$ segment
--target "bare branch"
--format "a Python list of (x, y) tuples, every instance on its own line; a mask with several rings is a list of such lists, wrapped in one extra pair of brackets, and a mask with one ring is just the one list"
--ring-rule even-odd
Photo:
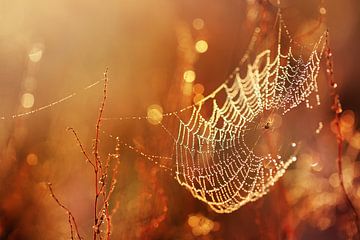
[(80, 235), (78, 229), (76, 221), (72, 213), (66, 206), (61, 203), (59, 199), (58, 199), (54, 193), (53, 189), (52, 188), (52, 183), (49, 182), (48, 185), (49, 190), (52, 197), (60, 207), (64, 209), (67, 213), (68, 215), (69, 227), (70, 225), (71, 239), (73, 240), (74, 238), (73, 231), (73, 227), (74, 225), (76, 235), (79, 240), (83, 239)]
[[(95, 190), (94, 211), (94, 223), (93, 236), (93, 240), (95, 240), (98, 238), (96, 237), (100, 235), (100, 230), (99, 228), (102, 222), (102, 220), (98, 218), (98, 199), (100, 194), (99, 185), (98, 187), (99, 181), (99, 167), (100, 169), (100, 175), (103, 176), (103, 172), (102, 165), (100, 160), (99, 151), (99, 141), (100, 129), (101, 121), (104, 109), (107, 96), (107, 91), (108, 73), (108, 69), (106, 69), (104, 73), (104, 80), (103, 99), (100, 106), (98, 118), (97, 119), (95, 137), (95, 141), (93, 146), (93, 150), (95, 166), (94, 170), (95, 174)], [(102, 192), (104, 185), (103, 187), (102, 185), (101, 190)], [(99, 216), (102, 217), (103, 215)]]
[[(106, 69), (104, 75), (104, 85), (103, 94), (103, 98), (99, 111), (99, 115), (97, 121), (96, 128), (95, 139), (94, 148), (93, 146), (95, 161), (99, 162), (100, 158), (98, 148), (99, 142), (100, 126), (104, 109), (107, 96), (107, 91), (108, 73), (108, 69)], [(96, 170), (98, 170), (97, 168)]]
[(335, 113), (335, 122), (337, 131), (336, 135), (338, 147), (337, 163), (339, 180), (342, 191), (347, 204), (351, 210), (354, 220), (355, 225), (357, 229), (357, 234), (360, 235), (360, 228), (359, 215), (349, 195), (346, 190), (344, 182), (343, 170), (342, 165), (343, 141), (343, 136), (341, 131), (340, 120), (341, 115), (342, 111), (342, 108), (339, 96), (336, 90), (338, 84), (335, 82), (334, 73), (332, 54), (329, 42), (329, 32), (327, 32), (326, 37), (326, 48), (325, 52), (327, 69), (326, 68), (327, 78), (329, 83), (332, 88), (331, 95), (333, 102), (332, 109)]
[(86, 152), (75, 130), (71, 127), (67, 128), (67, 130), (72, 132), (77, 142), (80, 147), (82, 152), (86, 159), (86, 161), (90, 163), (93, 167), (95, 170), (95, 166), (94, 164), (89, 157)]
[[(118, 169), (119, 161), (116, 162), (112, 169), (111, 178), (109, 182), (109, 176), (110, 158), (114, 156), (109, 154), (105, 161), (101, 161), (99, 150), (100, 135), (101, 123), (107, 97), (108, 69), (106, 69), (104, 75), (104, 80), (103, 98), (99, 110), (96, 126), (95, 137), (93, 145), (93, 159), (90, 159), (90, 157), (85, 150), (76, 131), (70, 127), (67, 130), (72, 132), (87, 162), (88, 162), (92, 165), (94, 172), (95, 187), (94, 206), (93, 240), (100, 240), (105, 239), (110, 240), (111, 230), (111, 215), (114, 214), (119, 204), (110, 214), (109, 205), (109, 201), (116, 184), (116, 178), (118, 174)], [(75, 240), (75, 236), (80, 240), (82, 239), (79, 233), (75, 219), (70, 210), (64, 205), (63, 205), (55, 195), (53, 191), (51, 183), (48, 183), (48, 185), (51, 195), (58, 205), (66, 211), (68, 215), (68, 223), (69, 221), (71, 239)], [(119, 141), (117, 137), (116, 153), (115, 157), (118, 161), (119, 153)], [(106, 229), (106, 236), (101, 229), (102, 225), (105, 221), (107, 222)], [(102, 206), (99, 210), (99, 197), (102, 196)]]

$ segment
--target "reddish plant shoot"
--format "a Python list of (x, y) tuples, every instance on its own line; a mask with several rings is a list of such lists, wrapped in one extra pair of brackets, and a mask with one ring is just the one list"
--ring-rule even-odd
[(327, 78), (331, 88), (332, 88), (331, 92), (331, 96), (333, 99), (333, 103), (332, 107), (331, 107), (335, 114), (335, 124), (337, 132), (336, 136), (338, 147), (337, 165), (338, 171), (338, 175), (340, 184), (346, 203), (352, 212), (354, 220), (355, 225), (357, 229), (357, 235), (359, 236), (360, 232), (359, 217), (358, 213), (345, 187), (344, 180), (342, 161), (343, 147), (343, 137), (340, 124), (340, 120), (342, 112), (343, 112), (339, 95), (336, 90), (337, 86), (334, 76), (334, 68), (332, 54), (329, 41), (329, 32), (327, 32), (326, 41), (326, 48), (325, 52), (326, 58), (326, 72)]
[[(117, 143), (115, 151), (115, 154), (110, 154), (105, 158), (101, 158), (99, 151), (100, 136), (101, 126), (101, 122), (105, 106), (107, 95), (108, 73), (108, 69), (105, 70), (104, 77), (103, 98), (99, 110), (95, 131), (95, 137), (92, 149), (92, 158), (86, 151), (76, 131), (72, 127), (67, 129), (72, 132), (81, 150), (81, 151), (85, 158), (86, 162), (90, 164), (94, 173), (94, 192), (93, 215), (93, 223), (92, 230), (93, 240), (102, 239), (110, 239), (112, 227), (111, 224), (111, 217), (119, 207), (119, 203), (110, 211), (110, 199), (116, 185), (116, 179), (118, 175), (119, 163), (119, 141), (117, 138)], [(52, 197), (60, 207), (67, 211), (68, 216), (68, 220), (70, 228), (70, 233), (71, 239), (75, 239), (75, 235), (79, 239), (84, 239), (80, 236), (75, 218), (69, 209), (63, 205), (59, 199), (54, 194), (51, 183), (48, 186)], [(115, 159), (114, 163), (110, 162)]]

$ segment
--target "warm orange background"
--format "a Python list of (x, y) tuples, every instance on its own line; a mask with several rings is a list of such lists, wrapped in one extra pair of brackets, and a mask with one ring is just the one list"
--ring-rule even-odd
[[(89, 238), (91, 232), (92, 174), (72, 136), (65, 129), (70, 126), (78, 132), (86, 149), (90, 151), (102, 90), (101, 84), (85, 91), (80, 89), (102, 78), (105, 68), (109, 67), (110, 82), (105, 116), (143, 116), (151, 103), (161, 105), (165, 111), (172, 111), (192, 103), (194, 96), (184, 94), (183, 72), (188, 69), (195, 69), (196, 81), (205, 87), (205, 95), (221, 84), (241, 58), (251, 37), (260, 8), (256, 1), (235, 0), (227, 1), (151, 0), (89, 1), (0, 0), (0, 116), (6, 116), (0, 122), (0, 239), (68, 239), (69, 233), (66, 214), (55, 204), (46, 187), (48, 181), (52, 182), (59, 198), (71, 209), (78, 220), (81, 234)], [(257, 202), (249, 204), (232, 214), (220, 215), (212, 212), (155, 165), (130, 152), (122, 153), (119, 179), (112, 203), (119, 202), (119, 210), (113, 219), (114, 228), (113, 239), (290, 239), (341, 239), (355, 235), (350, 213), (343, 200), (336, 176), (336, 141), (330, 129), (331, 111), (324, 108), (324, 133), (316, 141), (317, 149), (310, 142), (295, 165), (267, 196)], [(360, 105), (358, 94), (360, 87), (360, 71), (358, 65), (360, 24), (359, 1), (325, 1), (327, 25), (330, 31), (335, 64), (335, 75), (346, 116), (343, 120), (346, 142), (344, 157), (346, 186), (357, 207), (360, 198), (359, 165), (360, 134), (357, 130)], [(283, 1), (284, 16), (295, 35), (313, 26), (319, 15), (320, 1)], [(140, 135), (143, 142), (154, 140), (144, 126), (136, 128), (130, 122), (108, 121), (103, 123), (103, 130), (132, 141), (132, 136)], [(24, 93), (31, 93), (34, 97), (34, 109), (55, 101), (74, 92), (78, 95), (60, 104), (28, 116), (11, 119), (10, 115), (31, 110), (23, 107), (21, 100)], [(198, 235), (188, 218), (195, 215), (212, 221), (214, 227), (204, 235)], [(102, 154), (113, 152), (115, 142), (103, 134)], [(200, 39), (205, 39), (210, 47), (201, 55), (194, 50), (194, 43)], [(206, 25), (200, 30), (193, 29), (192, 23), (195, 18), (202, 18)], [(276, 10), (271, 1), (264, 4), (271, 20)]]

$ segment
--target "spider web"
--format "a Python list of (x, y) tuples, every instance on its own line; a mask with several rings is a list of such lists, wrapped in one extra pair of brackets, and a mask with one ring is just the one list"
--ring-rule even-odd
[[(276, 133), (277, 119), (286, 114), (301, 103), (305, 103), (310, 109), (309, 97), (318, 91), (316, 79), (318, 74), (321, 52), (314, 50), (306, 61), (301, 58), (295, 58), (292, 53), (291, 48), (285, 54), (281, 53), (280, 44), (274, 61), (270, 61), (271, 50), (266, 50), (258, 55), (253, 64), (248, 65), (247, 75), (242, 79), (239, 72), (235, 71), (232, 85), (223, 84), (218, 90), (225, 91), (227, 97), (221, 107), (216, 98), (216, 93), (210, 96), (213, 101), (213, 110), (210, 118), (206, 119), (201, 115), (202, 102), (198, 107), (194, 106), (189, 120), (185, 122), (179, 117), (179, 129), (175, 144), (176, 178), (179, 183), (189, 189), (193, 196), (205, 202), (215, 211), (221, 213), (234, 211), (250, 201), (254, 201), (266, 194), (271, 186), (283, 175), (290, 164), (296, 160), (295, 156), (286, 157), (279, 155), (271, 144), (275, 140), (270, 136)], [(266, 62), (261, 69), (260, 62)], [(297, 145), (292, 143), (293, 148)]]
[[(313, 103), (320, 105), (317, 80), (320, 67), (320, 62), (325, 43), (324, 39), (325, 33), (312, 45), (308, 57), (304, 57), (302, 53), (306, 46), (300, 46), (300, 53), (295, 53), (291, 47), (291, 43), (299, 44), (292, 39), (282, 18), (278, 12), (278, 29), (277, 48), (274, 52), (268, 49), (258, 54), (252, 63), (248, 64), (245, 77), (241, 77), (240, 68), (236, 68), (228, 80), (221, 85), (212, 93), (196, 104), (177, 111), (163, 114), (164, 119), (158, 123), (172, 139), (173, 149), (170, 157), (149, 155), (142, 151), (143, 147), (136, 147), (123, 143), (128, 147), (162, 167), (171, 171), (178, 183), (190, 191), (194, 197), (208, 204), (217, 213), (231, 213), (249, 202), (255, 201), (265, 195), (276, 181), (283, 176), (292, 162), (296, 161), (297, 146), (300, 141), (293, 137), (291, 131), (283, 126), (282, 122), (290, 121), (293, 110), (301, 105), (308, 109), (313, 109)], [(174, 134), (167, 126), (166, 118), (174, 117), (178, 127)], [(287, 49), (282, 49), (282, 29), (288, 38), (290, 45)], [(161, 163), (163, 159), (175, 162), (175, 168), (170, 168)], [(143, 117), (131, 117), (119, 119), (141, 119)], [(210, 108), (210, 114), (206, 114)]]

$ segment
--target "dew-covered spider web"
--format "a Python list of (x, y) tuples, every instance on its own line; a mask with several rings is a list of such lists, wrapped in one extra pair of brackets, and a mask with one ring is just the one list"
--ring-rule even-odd
[[(249, 202), (257, 200), (269, 192), (270, 187), (283, 176), (292, 162), (296, 161), (296, 155), (300, 141), (283, 123), (295, 120), (293, 116), (300, 113), (293, 111), (299, 108), (310, 110), (315, 106), (320, 105), (317, 79), (320, 67), (320, 63), (325, 41), (325, 31), (317, 41), (309, 46), (297, 46), (299, 43), (293, 41), (279, 11), (277, 24), (278, 28), (277, 44), (274, 51), (268, 49), (259, 53), (252, 62), (247, 65), (246, 74), (242, 76), (239, 66), (235, 69), (227, 81), (222, 84), (214, 91), (196, 104), (190, 106), (175, 112), (165, 113), (155, 112), (145, 117), (118, 118), (122, 120), (128, 119), (133, 120), (149, 119), (157, 124), (170, 139), (169, 156), (161, 156), (151, 155), (145, 152), (143, 144), (132, 144), (124, 143), (124, 145), (171, 172), (179, 184), (189, 190), (195, 198), (199, 199), (209, 205), (217, 213), (229, 213), (234, 211)], [(294, 51), (292, 45), (296, 45), (300, 50)], [(289, 46), (283, 47), (285, 40)]]

